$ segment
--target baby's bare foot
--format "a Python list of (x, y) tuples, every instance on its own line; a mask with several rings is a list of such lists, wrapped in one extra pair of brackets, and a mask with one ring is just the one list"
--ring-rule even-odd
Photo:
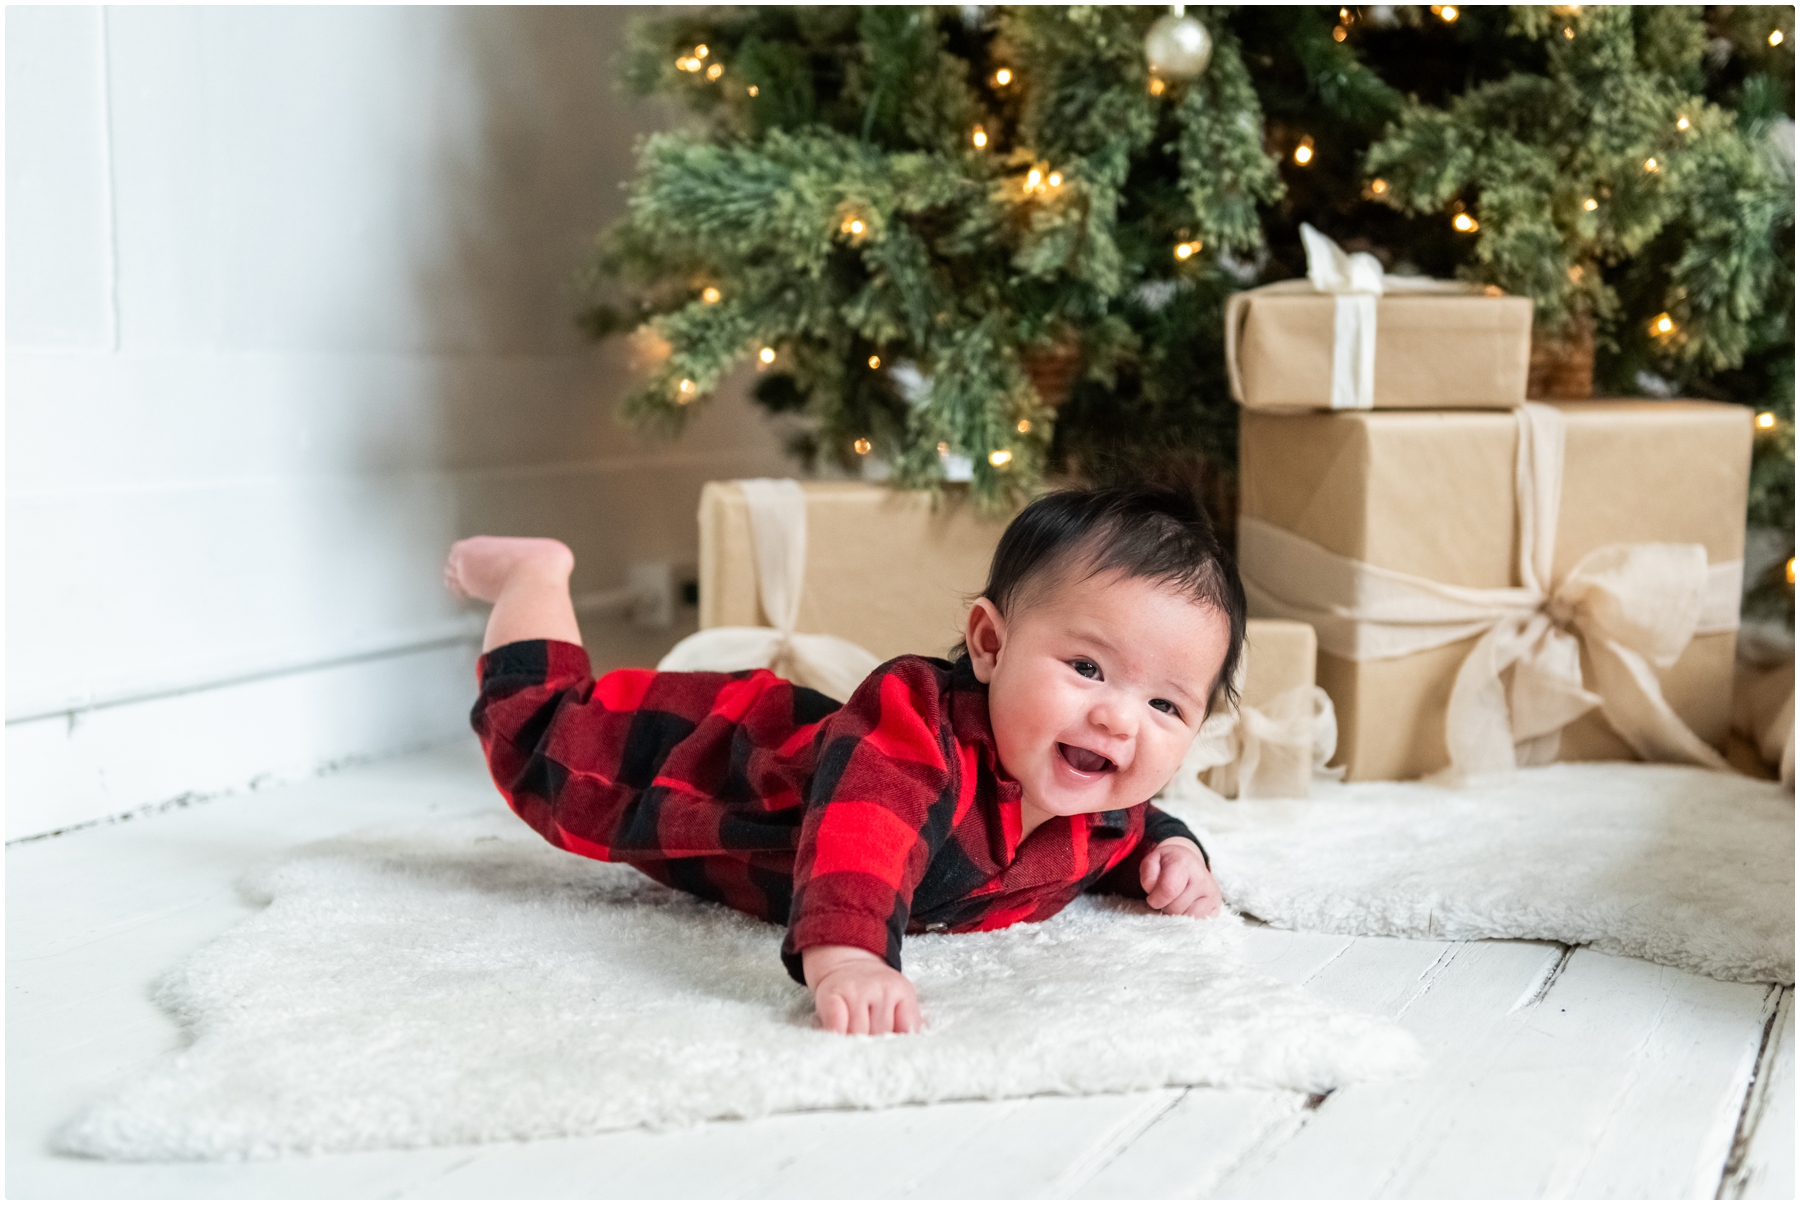
[(450, 550), (444, 568), (444, 582), (453, 595), (493, 603), (509, 582), (522, 575), (566, 582), (574, 566), (574, 555), (562, 541), (542, 538), (476, 536), (456, 542)]

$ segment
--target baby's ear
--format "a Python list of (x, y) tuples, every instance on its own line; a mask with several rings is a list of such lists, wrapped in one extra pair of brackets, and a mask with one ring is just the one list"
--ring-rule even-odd
[(965, 642), (975, 677), (982, 683), (990, 683), (1005, 637), (1005, 621), (991, 601), (983, 596), (975, 600), (966, 622)]

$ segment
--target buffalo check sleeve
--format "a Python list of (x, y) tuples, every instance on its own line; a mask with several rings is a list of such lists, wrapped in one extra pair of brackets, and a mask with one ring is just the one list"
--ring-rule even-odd
[(958, 760), (945, 714), (944, 680), (923, 658), (901, 658), (878, 669), (855, 691), (844, 707), (823, 722), (817, 738), (817, 760), (796, 852), (793, 902), (781, 956), (791, 975), (803, 982), (801, 952), (823, 944), (864, 948), (900, 970), (901, 939), (908, 925), (914, 892), (938, 848), (946, 841), (958, 816)]
[(1161, 842), (1178, 837), (1191, 840), (1200, 851), (1203, 861), (1210, 871), (1210, 857), (1204, 846), (1183, 821), (1151, 804), (1146, 804), (1143, 836), (1127, 855), (1096, 882), (1090, 890), (1096, 893), (1118, 895), (1141, 899), (1146, 896), (1140, 877), (1143, 858)]

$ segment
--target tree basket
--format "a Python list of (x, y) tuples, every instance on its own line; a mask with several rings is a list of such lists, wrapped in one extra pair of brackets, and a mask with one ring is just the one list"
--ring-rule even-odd
[(1546, 400), (1581, 400), (1593, 397), (1595, 347), (1594, 324), (1591, 316), (1581, 316), (1571, 320), (1563, 331), (1553, 337), (1534, 329), (1530, 356), (1527, 398)]

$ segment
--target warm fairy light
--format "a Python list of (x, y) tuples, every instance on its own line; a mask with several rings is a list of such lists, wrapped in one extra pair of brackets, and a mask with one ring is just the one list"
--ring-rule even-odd
[(1566, 40), (1573, 40), (1575, 33), (1572, 27), (1565, 26), (1562, 31), (1563, 35)]
[(689, 72), (698, 72), (702, 66), (700, 59), (688, 56), (684, 56), (676, 61), (677, 67), (681, 70)]
[(947, 456), (950, 450), (947, 442), (939, 442), (937, 446), (937, 451), (940, 456)]
[(1031, 422), (1027, 419), (1022, 419), (1017, 422), (1016, 427), (1017, 432), (1021, 434), (1028, 434), (1032, 428)]
[(854, 236), (859, 236), (865, 231), (865, 223), (859, 218), (853, 216), (844, 218), (840, 225), (840, 232)]
[(689, 379), (684, 379), (679, 382), (678, 389), (679, 401), (685, 402), (690, 400), (695, 390), (695, 385), (693, 381)]
[[(1772, 48), (1781, 45), (1784, 40), (1784, 34), (1779, 28), (1771, 32), (1768, 37), (1768, 43)], [(1790, 562), (1790, 581), (1792, 581), (1791, 564)]]
[(1679, 115), (1676, 125), (1678, 129), (1685, 131), (1689, 129), (1691, 125), (1689, 118), (1685, 115)]
[(763, 365), (770, 365), (775, 361), (777, 354), (774, 348), (765, 346), (758, 352), (758, 358)]
[(1660, 170), (1660, 166), (1656, 157), (1648, 157), (1644, 163), (1644, 170), (1648, 173), (1655, 173)]
[(701, 298), (707, 304), (715, 304), (721, 300), (722, 295), (719, 289), (715, 287), (709, 286), (702, 291)]
[(990, 452), (988, 458), (989, 464), (996, 468), (1003, 468), (1011, 462), (1013, 455), (1010, 450), (1001, 449)]
[(1457, 213), (1452, 220), (1453, 228), (1459, 232), (1468, 233), (1480, 229), (1477, 220), (1467, 213)]
[(997, 86), (1005, 87), (1011, 83), (1013, 78), (1013, 73), (1008, 68), (1002, 68), (995, 72), (994, 80)]
[(983, 127), (978, 125), (972, 130), (971, 140), (974, 147), (978, 149), (985, 148), (988, 142), (988, 136)]
[(1786, 567), (1786, 576), (1788, 584), (1792, 585), (1795, 584), (1795, 558), (1790, 557)]
[(1160, 96), (1166, 91), (1166, 84), (1161, 78), (1153, 75), (1150, 79), (1148, 85), (1148, 90), (1151, 95), (1156, 96)]
[(715, 81), (723, 74), (724, 70), (722, 64), (715, 63), (706, 70), (706, 76), (708, 80)]
[(1332, 31), (1332, 36), (1335, 41), (1340, 43), (1346, 40), (1347, 36), (1347, 29), (1340, 24), (1335, 26)]
[(1674, 332), (1676, 327), (1670, 315), (1664, 312), (1651, 321), (1651, 330), (1653, 335), (1666, 336)]
[(759, 96), (759, 88), (755, 85), (751, 85), (747, 87), (747, 95), (753, 98)]
[(1027, 190), (1035, 190), (1040, 186), (1042, 179), (1042, 174), (1040, 170), (1036, 168), (1032, 168), (1028, 173), (1026, 184)]
[(1063, 182), (1063, 178), (1060, 172), (1052, 171), (1047, 178), (1048, 185), (1052, 188), (1060, 187)]
[(1584, 200), (1583, 207), (1587, 212), (1593, 212), (1597, 210), (1598, 206), (1598, 201), (1591, 197)]
[(1298, 164), (1304, 166), (1310, 163), (1314, 156), (1314, 145), (1311, 136), (1304, 136), (1293, 152), (1293, 159)]
[(881, 358), (877, 355), (870, 355), (867, 361), (868, 367), (873, 370), (881, 368)]
[(872, 449), (872, 442), (866, 438), (859, 437), (854, 441), (852, 446), (855, 452), (859, 455), (868, 455)]
[(1430, 10), (1448, 24), (1455, 22), (1460, 14), (1458, 8), (1452, 5), (1433, 5)]
[(1382, 196), (1387, 193), (1389, 186), (1387, 182), (1381, 178), (1375, 178), (1370, 185), (1370, 190), (1373, 196)]
[(1777, 416), (1772, 412), (1761, 412), (1755, 416), (1755, 424), (1757, 428), (1765, 430), (1773, 429), (1777, 422)]
[(698, 59), (703, 59), (709, 56), (710, 51), (708, 46), (704, 44), (699, 44), (694, 47), (693, 56)]
[(1186, 261), (1203, 248), (1200, 240), (1193, 240), (1180, 243), (1175, 246), (1173, 253), (1177, 260)]

